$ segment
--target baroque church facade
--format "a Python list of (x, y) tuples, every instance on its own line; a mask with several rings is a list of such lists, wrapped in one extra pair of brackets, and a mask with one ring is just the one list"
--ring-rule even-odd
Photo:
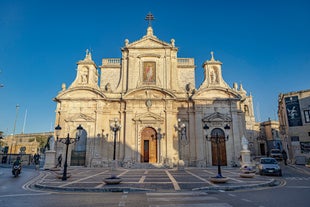
[[(220, 155), (221, 165), (229, 165), (233, 162), (237, 162), (240, 155), (242, 135), (247, 137), (255, 125), (252, 97), (243, 89), (242, 85), (238, 86), (235, 82), (232, 88), (225, 82), (222, 76), (222, 63), (214, 59), (212, 51), (211, 58), (203, 63), (204, 80), (199, 88), (195, 88), (195, 71), (196, 67), (193, 58), (179, 58), (174, 38), (169, 43), (160, 40), (153, 34), (153, 28), (149, 25), (146, 35), (136, 41), (131, 43), (126, 39), (121, 50), (122, 58), (102, 58), (102, 64), (99, 68), (92, 59), (91, 53), (87, 51), (85, 58), (77, 63), (77, 71), (75, 80), (68, 88), (63, 84), (62, 89), (54, 99), (57, 104), (55, 124), (62, 127), (61, 137), (74, 137), (76, 126), (81, 125), (84, 130), (78, 142), (69, 145), (68, 158), (68, 164), (72, 166), (107, 167), (114, 159), (123, 167), (142, 167), (146, 164), (174, 167), (181, 161), (187, 166), (194, 166), (201, 167), (217, 165), (218, 151)], [(56, 158), (60, 154), (65, 155), (65, 145), (57, 142), (56, 149)], [(223, 141), (218, 143), (214, 142), (216, 138)]]

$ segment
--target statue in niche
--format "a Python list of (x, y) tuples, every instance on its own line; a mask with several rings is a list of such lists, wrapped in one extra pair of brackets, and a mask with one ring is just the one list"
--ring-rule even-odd
[(212, 70), (210, 74), (210, 78), (212, 84), (213, 83), (215, 82), (215, 74), (213, 70)]
[(212, 68), (214, 69), (212, 71), (211, 69), (210, 76), (211, 83), (218, 83), (219, 81), (219, 77), (218, 72), (216, 68)]
[(88, 72), (86, 68), (84, 68), (81, 72), (81, 83), (83, 84), (87, 84), (88, 80)]

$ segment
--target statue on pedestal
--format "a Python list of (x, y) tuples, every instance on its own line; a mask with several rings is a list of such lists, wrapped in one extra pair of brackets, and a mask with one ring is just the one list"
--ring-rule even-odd
[(242, 149), (244, 150), (248, 150), (248, 141), (244, 135), (242, 137)]

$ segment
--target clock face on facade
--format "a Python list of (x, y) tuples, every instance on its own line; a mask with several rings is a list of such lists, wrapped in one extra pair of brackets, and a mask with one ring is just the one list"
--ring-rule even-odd
[(152, 105), (152, 101), (148, 99), (148, 101), (147, 99), (145, 103), (148, 108), (150, 108)]

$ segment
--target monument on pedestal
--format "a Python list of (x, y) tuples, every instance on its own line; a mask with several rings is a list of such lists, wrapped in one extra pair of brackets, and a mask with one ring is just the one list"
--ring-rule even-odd
[(50, 136), (52, 137), (49, 137), (48, 141), (45, 147), (46, 147), (45, 156), (45, 161), (43, 169), (45, 170), (55, 168), (56, 164), (56, 156), (55, 145), (55, 141), (54, 136)]
[(244, 135), (242, 137), (242, 143), (241, 158), (241, 166), (251, 166), (250, 151), (249, 149), (248, 151), (248, 141)]

